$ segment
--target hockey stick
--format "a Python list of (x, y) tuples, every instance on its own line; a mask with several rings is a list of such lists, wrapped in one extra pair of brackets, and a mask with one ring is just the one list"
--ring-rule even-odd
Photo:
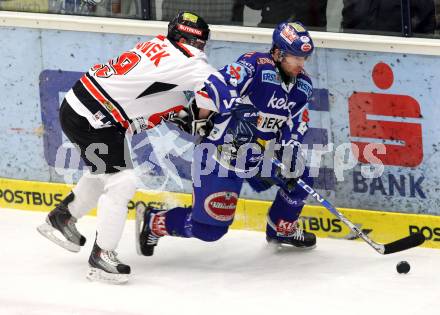
[[(324, 198), (311, 187), (305, 183), (302, 179), (298, 178), (297, 183), (303, 189), (323, 206), (350, 228), (358, 237), (362, 239), (372, 247), (380, 254), (389, 254), (402, 251), (421, 245), (425, 240), (425, 238), (421, 232), (415, 233), (390, 243), (384, 244), (377, 243), (372, 240), (358, 227), (349, 220), (341, 213), (328, 201)], [(272, 158), (273, 164), (284, 171), (286, 167), (279, 160)], [(274, 176), (273, 179), (285, 189), (289, 190), (283, 180)]]

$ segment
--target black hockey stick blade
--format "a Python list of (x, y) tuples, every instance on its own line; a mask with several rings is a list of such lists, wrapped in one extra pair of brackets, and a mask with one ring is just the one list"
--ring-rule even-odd
[(420, 245), (424, 243), (425, 239), (425, 238), (421, 232), (417, 233), (411, 234), (408, 236), (393, 242), (384, 245), (384, 254), (389, 254), (409, 249)]

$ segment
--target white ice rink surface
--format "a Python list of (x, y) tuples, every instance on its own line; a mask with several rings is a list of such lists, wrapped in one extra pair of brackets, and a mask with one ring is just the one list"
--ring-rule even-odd
[[(135, 250), (133, 221), (128, 222), (119, 250), (119, 258), (132, 266), (132, 280), (126, 285), (114, 285), (90, 282), (85, 278), (88, 257), (93, 241), (96, 219), (88, 216), (79, 222), (78, 228), (89, 239), (81, 253), (70, 253), (43, 238), (34, 228), (44, 220), (45, 213), (0, 209), (0, 314), (53, 315), (141, 314), (162, 315), (240, 315), (244, 314), (297, 315), (359, 315), (364, 314), (373, 315), (440, 314), (440, 251), (420, 248), (385, 256), (379, 254), (362, 242), (322, 239), (318, 239), (318, 248), (309, 252), (288, 251), (277, 251), (265, 244), (264, 233), (232, 231), (218, 242), (209, 244), (190, 239), (165, 238), (160, 241), (155, 256), (150, 258), (137, 256)], [(401, 260), (407, 260), (412, 266), (408, 275), (398, 275), (394, 266)]]

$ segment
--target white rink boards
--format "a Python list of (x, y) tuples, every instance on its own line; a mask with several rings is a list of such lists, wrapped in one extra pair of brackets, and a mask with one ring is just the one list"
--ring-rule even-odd
[[(319, 238), (317, 249), (306, 252), (278, 252), (265, 244), (264, 233), (233, 230), (218, 242), (209, 244), (196, 240), (171, 238), (162, 239), (154, 257), (150, 258), (136, 256), (134, 242), (133, 220), (128, 221), (120, 246), (119, 258), (132, 266), (133, 273), (131, 281), (126, 285), (119, 286), (89, 282), (85, 277), (88, 256), (92, 246), (96, 221), (96, 217), (87, 217), (81, 220), (77, 227), (89, 239), (83, 251), (77, 254), (67, 252), (40, 236), (34, 228), (43, 221), (46, 213), (5, 209), (0, 209), (1, 252), (0, 285), (0, 314), (90, 315), (103, 314), (152, 314), (156, 315), (199, 314), (312, 314), (339, 315), (343, 314), (370, 315), (382, 314), (417, 315), (438, 314), (440, 285), (440, 254), (436, 249), (418, 248), (387, 256), (380, 255), (363, 243)], [(407, 260), (412, 266), (408, 275), (398, 275), (394, 266), (401, 260)]]

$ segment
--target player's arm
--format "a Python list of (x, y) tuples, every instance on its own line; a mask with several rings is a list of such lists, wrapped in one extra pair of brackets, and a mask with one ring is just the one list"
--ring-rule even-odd
[(204, 84), (204, 86), (201, 90), (197, 91), (195, 95), (197, 103), (202, 108), (210, 108), (219, 113), (226, 113), (230, 112), (232, 108), (243, 103), (242, 96), (246, 94), (247, 89), (253, 80), (256, 73), (254, 62), (251, 57), (241, 56), (236, 62), (227, 65), (218, 71), (210, 75)]
[[(173, 122), (177, 124), (183, 130), (194, 135), (199, 135), (204, 136), (208, 135), (212, 125), (210, 118), (216, 113), (230, 113), (232, 108), (243, 107), (248, 107), (251, 105), (243, 105), (241, 97), (246, 91), (255, 74), (255, 68), (250, 61), (244, 57), (240, 57), (237, 62), (226, 66), (209, 76), (207, 80), (195, 92), (194, 101), (190, 102), (188, 106), (174, 117)], [(247, 109), (241, 108), (240, 113)]]

